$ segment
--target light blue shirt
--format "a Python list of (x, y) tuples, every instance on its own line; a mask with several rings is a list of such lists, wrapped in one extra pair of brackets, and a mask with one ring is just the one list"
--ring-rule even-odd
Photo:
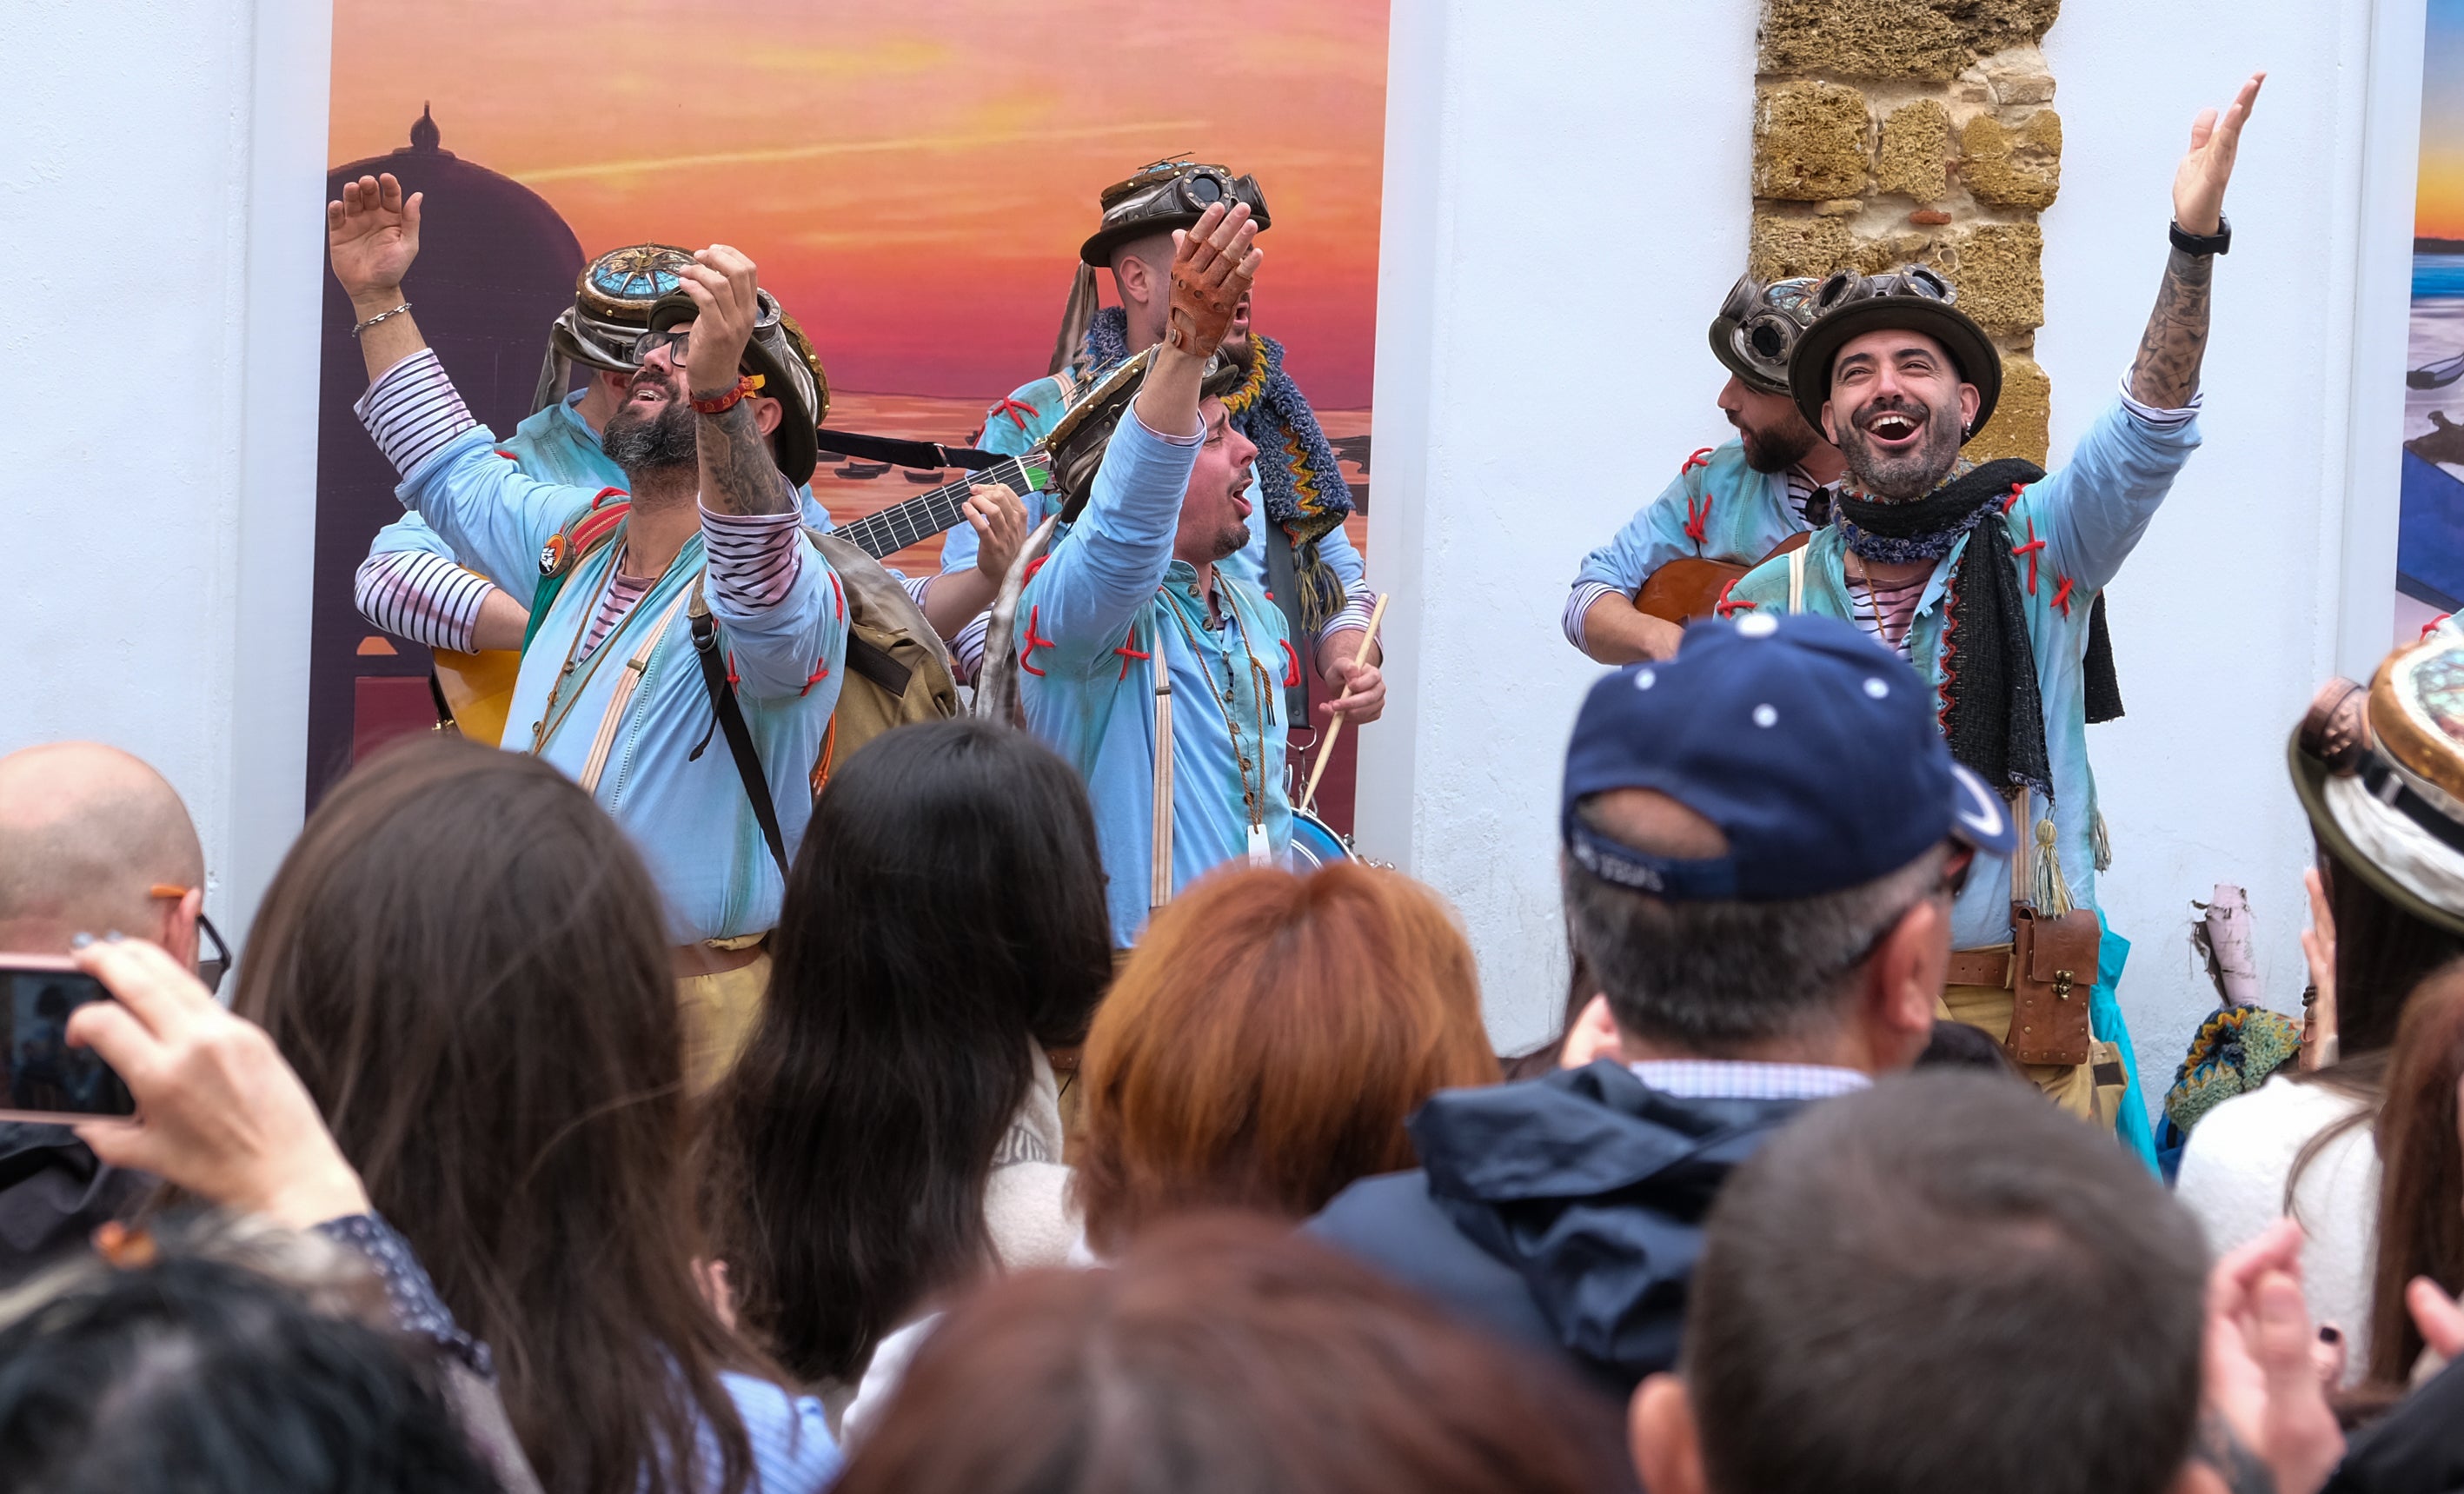
[[(989, 415), (979, 449), (1009, 455), (1023, 454), (1044, 439), (1069, 403), (1068, 387), (1062, 377), (1046, 377), (1012, 392), (1012, 403), (1032, 406), (1032, 413), (1021, 412), (1017, 419), (997, 410)], [(1242, 551), (1219, 564), (1218, 571), (1238, 576), (1263, 591), (1266, 585), (1266, 537), (1268, 522), (1262, 496), (1253, 490), (1247, 523), (1251, 538)], [(1319, 540), (1318, 553), (1349, 595), (1365, 583), (1365, 564), (1342, 525), (1335, 526)], [(977, 563), (979, 541), (973, 527), (963, 524), (948, 533), (942, 553), (942, 571), (969, 569)], [(1023, 496), (1029, 531), (1049, 513), (1047, 494), (1038, 492)]]
[[(816, 1494), (834, 1483), (843, 1468), (843, 1458), (828, 1431), (825, 1410), (816, 1396), (793, 1395), (770, 1381), (737, 1372), (721, 1372), (720, 1377), (745, 1426), (755, 1464), (751, 1494)], [(705, 1474), (717, 1469), (719, 1454), (715, 1439), (704, 1433), (702, 1453)]]
[[(517, 426), (513, 436), (494, 449), (540, 482), (586, 489), (628, 491), (629, 479), (605, 453), (598, 435), (577, 413), (586, 390), (575, 390), (562, 401), (535, 412)], [(453, 548), (438, 538), (418, 514), (411, 513), (381, 529), (371, 544), (370, 555), (414, 550), (451, 557)], [(806, 485), (798, 490), (805, 525), (826, 533), (834, 528), (830, 516)], [(526, 610), (534, 598), (536, 576), (522, 585), (505, 587)]]
[[(1946, 683), (1942, 649), (1947, 587), (1968, 543), (1999, 538), (2015, 551), (2039, 689), (2055, 800), (2052, 809), (2062, 873), (2076, 906), (2096, 907), (2094, 838), (2096, 793), (2085, 739), (2084, 655), (2092, 603), (2132, 551), (2200, 438), (2193, 418), (2160, 427), (2117, 402), (2083, 433), (2067, 466), (2025, 489), (1996, 527), (1990, 519), (1959, 541), (1936, 566), (1923, 593), (1907, 638), (1910, 662), (1940, 692)], [(1984, 948), (2010, 940), (2010, 863), (1998, 858), (1979, 865), (1954, 909), (1954, 948)], [(1804, 610), (1854, 621), (1840, 530), (1835, 525), (1816, 534), (1806, 549)], [(1775, 611), (1787, 608), (1790, 565), (1786, 557), (1760, 565), (1736, 584), (1729, 597)], [(2023, 855), (2033, 845), (2033, 823), (2047, 816), (2047, 807), (2035, 800), (2021, 836)]]
[[(1790, 499), (1785, 472), (1758, 472), (1747, 463), (1742, 442), (1733, 440), (1712, 450), (1699, 465), (1690, 456), (1676, 478), (1650, 503), (1639, 510), (1609, 542), (1586, 555), (1573, 585), (1603, 583), (1630, 599), (1651, 574), (1674, 559), (1698, 558), (1750, 566), (1759, 563), (1778, 543), (1808, 527)], [(1703, 531), (1699, 540), (1687, 530), (1690, 523)]]
[[(782, 886), (724, 739), (711, 736), (713, 714), (693, 651), (685, 608), (675, 609), (618, 728), (594, 797), (631, 836), (666, 899), (671, 940), (679, 944), (765, 931), (775, 925)], [(801, 538), (805, 550), (798, 578), (781, 603), (754, 615), (740, 612), (713, 585), (704, 590), (774, 799), (787, 854), (793, 858), (811, 813), (808, 780), (840, 690), (847, 632), (839, 582), (818, 551)], [(702, 539), (696, 534), (627, 620), (592, 651), (577, 648), (621, 546), (609, 544), (576, 566), (534, 633), (511, 700), (505, 743), (508, 750), (530, 750), (536, 725), (549, 727), (538, 755), (579, 781), (619, 678), (649, 627), (701, 570)], [(598, 489), (540, 482), (496, 453), (492, 432), (475, 426), (445, 445), (407, 476), (397, 493), (461, 563), (520, 597), (530, 596), (546, 541), (590, 507)], [(575, 682), (559, 694), (554, 725), (545, 712), (570, 649)]]
[[(1116, 947), (1132, 944), (1149, 916), (1154, 861), (1155, 663), (1163, 661), (1172, 685), (1173, 814), (1172, 882), (1175, 892), (1218, 866), (1246, 858), (1255, 799), (1270, 856), (1281, 862), (1290, 836), (1281, 688), (1296, 667), (1283, 615), (1254, 583), (1219, 567), (1214, 574), (1224, 625), (1211, 629), (1193, 566), (1171, 556), (1180, 512), (1199, 447), (1173, 443), (1148, 429), (1132, 410), (1111, 440), (1084, 514), (1059, 537), (1019, 603), (1022, 700), (1029, 728), (1077, 768), (1090, 791)], [(1255, 690), (1252, 658), (1267, 675), (1265, 691)]]

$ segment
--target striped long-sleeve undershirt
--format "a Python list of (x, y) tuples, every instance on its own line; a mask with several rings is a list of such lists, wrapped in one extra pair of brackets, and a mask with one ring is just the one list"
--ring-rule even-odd
[(370, 555), (357, 570), (353, 596), (359, 612), (380, 630), (430, 647), (470, 652), (473, 646), (475, 626), (485, 596), (495, 588), (488, 579), (463, 568), (446, 556), (417, 551), (400, 551)]

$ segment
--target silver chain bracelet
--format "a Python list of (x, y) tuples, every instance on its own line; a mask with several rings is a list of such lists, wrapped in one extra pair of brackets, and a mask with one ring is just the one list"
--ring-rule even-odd
[(406, 301), (356, 324), (352, 330), (353, 339), (358, 339), (367, 330), (391, 318), (407, 313), (411, 308), (409, 302)]

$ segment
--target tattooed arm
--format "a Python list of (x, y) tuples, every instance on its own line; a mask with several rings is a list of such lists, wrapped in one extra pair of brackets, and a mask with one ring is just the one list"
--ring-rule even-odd
[[(2156, 408), (2182, 408), (2195, 394), (2209, 329), (2213, 256), (2192, 256), (2174, 250), (2129, 378), (2132, 397)], [(2246, 82), (2226, 111), (2203, 110), (2193, 122), (2189, 148), (2179, 167), (2173, 189), (2174, 221), (2189, 234), (2212, 235), (2222, 223), (2222, 201), (2236, 157), (2238, 141), (2266, 76), (2259, 73)]]
[[(679, 268), (680, 287), (696, 305), (685, 367), (688, 386), (694, 399), (718, 398), (734, 386), (759, 311), (755, 264), (729, 245), (714, 245), (695, 253), (693, 265)], [(781, 406), (747, 397), (715, 415), (702, 414), (696, 420), (702, 502), (715, 513), (741, 516), (782, 514), (797, 507), (797, 496), (771, 456), (760, 415)]]
[[(704, 505), (715, 512), (741, 516), (784, 514), (799, 507), (797, 495), (777, 465), (757, 417), (757, 401), (748, 398), (715, 415), (696, 415), (701, 491)], [(694, 387), (694, 397), (708, 397), (723, 391)]]
[(2162, 410), (2185, 407), (2196, 393), (2210, 325), (2210, 296), (2214, 255), (2193, 255), (2172, 249), (2157, 298), (2129, 375), (2131, 396), (2142, 403)]

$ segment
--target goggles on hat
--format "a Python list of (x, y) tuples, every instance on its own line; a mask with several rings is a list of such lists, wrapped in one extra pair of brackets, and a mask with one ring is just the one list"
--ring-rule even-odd
[(2295, 735), (2299, 750), (2321, 763), (2333, 777), (2358, 779), (2372, 797), (2397, 812), (2450, 848), (2464, 854), (2464, 823), (2439, 802), (2448, 796), (2419, 782), (2379, 748), (2368, 718), (2369, 688), (2340, 676), (2320, 688)]
[(1884, 274), (1866, 275), (1853, 270), (1840, 270), (1822, 281), (1813, 292), (1812, 310), (1817, 319), (1857, 301), (1895, 297), (1910, 297), (1949, 304), (1957, 303), (1956, 290), (1938, 273), (1925, 266), (1907, 266)]
[(1815, 319), (1813, 295), (1816, 282), (1809, 278), (1790, 278), (1764, 284), (1749, 274), (1734, 283), (1714, 320), (1714, 332), (1727, 350), (1777, 391), (1786, 391), (1789, 361), (1801, 335)]

